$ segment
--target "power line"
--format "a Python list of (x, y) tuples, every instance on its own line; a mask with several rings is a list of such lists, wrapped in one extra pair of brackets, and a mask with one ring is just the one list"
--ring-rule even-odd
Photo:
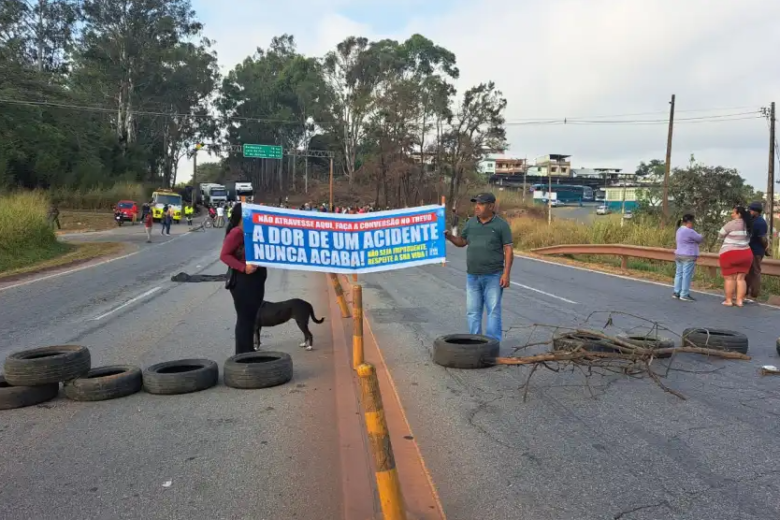
[[(525, 120), (509, 120), (505, 122), (506, 126), (578, 125), (642, 125), (667, 124), (669, 119), (605, 119), (617, 117), (618, 116), (592, 116), (588, 118), (576, 118)], [(227, 121), (301, 125), (301, 120), (288, 120), (257, 116), (253, 117), (235, 116), (217, 116), (209, 114), (200, 114), (136, 110), (133, 114), (141, 116), (200, 119), (213, 119)], [(116, 114), (116, 108), (93, 105), (81, 105), (48, 101), (36, 101), (4, 98), (0, 98), (0, 103), (21, 106), (57, 108), (90, 112), (107, 113)], [(680, 118), (676, 121), (689, 124), (696, 123), (707, 123), (728, 122), (762, 118), (761, 112), (757, 109), (752, 111), (684, 118)], [(714, 111), (724, 109), (699, 109), (694, 112)]]

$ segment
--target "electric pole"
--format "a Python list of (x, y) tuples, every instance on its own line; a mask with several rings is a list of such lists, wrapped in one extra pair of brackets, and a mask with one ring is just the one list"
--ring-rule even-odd
[(769, 144), (768, 169), (767, 190), (767, 212), (769, 216), (768, 223), (768, 234), (770, 242), (774, 236), (773, 224), (774, 216), (774, 196), (775, 174), (775, 146), (776, 142), (775, 125), (776, 116), (775, 111), (775, 102), (772, 102), (767, 114), (765, 109), (761, 110), (768, 116), (770, 129)]
[(674, 115), (675, 107), (675, 96), (674, 93), (671, 97), (670, 106), (670, 113), (668, 130), (667, 145), (664, 180), (663, 185), (663, 197), (662, 208), (663, 218), (661, 222), (661, 227), (663, 228), (668, 217), (668, 188), (670, 173), (673, 136)]

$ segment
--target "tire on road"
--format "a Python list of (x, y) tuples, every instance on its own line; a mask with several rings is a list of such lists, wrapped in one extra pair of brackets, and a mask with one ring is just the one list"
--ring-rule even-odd
[(500, 342), (487, 336), (467, 334), (452, 334), (441, 336), (435, 339), (433, 347), (433, 362), (444, 367), (460, 369), (475, 369), (493, 366), (492, 360), (499, 356)]
[(134, 394), (140, 391), (142, 387), (142, 373), (139, 367), (120, 365), (93, 368), (84, 376), (65, 383), (64, 388), (64, 393), (67, 398), (76, 401), (101, 401), (124, 397)]
[(268, 388), (281, 385), (290, 381), (293, 376), (293, 362), (290, 355), (282, 352), (261, 351), (240, 354), (230, 357), (225, 363), (223, 369), (223, 380), (226, 386), (239, 389), (255, 389)]
[[(621, 340), (647, 349), (666, 349), (675, 348), (676, 344), (672, 339), (660, 337), (655, 337), (644, 335), (620, 335), (616, 336)], [(671, 353), (654, 356), (657, 358), (662, 359), (671, 357), (673, 353)]]
[(0, 410), (7, 410), (36, 405), (53, 399), (58, 395), (59, 389), (59, 383), (53, 383), (37, 386), (14, 386), (8, 383), (3, 375), (0, 375)]
[(780, 354), (780, 339), (779, 337), (776, 341), (776, 350), (779, 356)]
[(688, 346), (692, 343), (695, 347), (738, 352), (744, 354), (748, 353), (748, 339), (745, 334), (735, 331), (723, 329), (707, 328), (689, 328), (684, 330), (682, 335), (683, 341), (683, 346)]
[(159, 363), (144, 370), (142, 376), (144, 389), (147, 393), (159, 395), (170, 395), (190, 393), (204, 390), (215, 386), (218, 381), (218, 366), (216, 362), (205, 359), (185, 359)]
[(37, 348), (13, 353), (6, 358), (4, 366), (4, 374), (7, 382), (14, 386), (39, 386), (68, 381), (82, 376), (88, 373), (91, 367), (91, 356), (88, 348), (76, 345), (63, 345)]
[(594, 352), (617, 353), (621, 352), (616, 345), (601, 337), (591, 334), (576, 332), (571, 331), (559, 334), (553, 337), (552, 343), (553, 345), (553, 351), (573, 351), (580, 350)]

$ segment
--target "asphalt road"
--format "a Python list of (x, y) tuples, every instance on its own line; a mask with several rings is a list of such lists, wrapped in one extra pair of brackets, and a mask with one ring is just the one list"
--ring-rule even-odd
[[(450, 370), (430, 362), (433, 339), (443, 334), (465, 332), (465, 251), (450, 247), (447, 266), (437, 265), (362, 276), (365, 306), (373, 332), (383, 352), (449, 520), (572, 520), (607, 519), (766, 520), (780, 517), (780, 437), (776, 434), (780, 407), (780, 379), (757, 375), (760, 364), (777, 364), (778, 309), (762, 306), (724, 308), (716, 296), (700, 295), (696, 304), (673, 300), (667, 287), (517, 257), (511, 289), (504, 292), (503, 312), (506, 334), (501, 350), (511, 356), (513, 347), (548, 339), (554, 327), (579, 325), (601, 328), (614, 310), (612, 332), (645, 331), (653, 320), (678, 334), (688, 327), (728, 328), (748, 334), (753, 361), (707, 360), (689, 355), (677, 356), (664, 383), (688, 397), (682, 401), (649, 381), (617, 376), (592, 376), (536, 370), (525, 403), (523, 393), (530, 367), (498, 367), (481, 370)], [(525, 352), (538, 352), (545, 347), (532, 347)], [(660, 370), (668, 362), (656, 361)]]
[[(313, 325), (318, 348), (309, 353), (298, 348), (302, 336), (293, 323), (264, 331), (264, 348), (291, 352), (295, 365), (295, 379), (286, 385), (264, 390), (234, 390), (221, 385), (199, 393), (176, 396), (153, 396), (142, 392), (126, 398), (96, 403), (74, 403), (61, 397), (42, 405), (0, 413), (0, 516), (3, 520), (182, 519), (302, 519), (331, 520), (340, 517), (339, 443), (336, 426), (332, 350), (330, 327)], [(21, 349), (54, 344), (82, 344), (91, 348), (94, 366), (123, 363), (145, 367), (157, 362), (202, 356), (221, 363), (232, 354), (235, 316), (230, 296), (221, 283), (175, 284), (169, 277), (178, 272), (217, 274), (225, 271), (217, 258), (223, 230), (185, 234), (173, 227), (174, 237), (161, 237), (157, 226), (153, 244), (146, 244), (142, 229), (137, 226), (102, 235), (103, 239), (137, 241), (141, 249), (130, 256), (82, 270), (0, 290), (0, 363), (8, 353)], [(313, 302), (319, 315), (328, 314), (327, 289), (323, 275), (272, 270), (267, 285), (267, 299), (276, 301), (298, 295)], [(80, 238), (94, 241), (98, 234)]]

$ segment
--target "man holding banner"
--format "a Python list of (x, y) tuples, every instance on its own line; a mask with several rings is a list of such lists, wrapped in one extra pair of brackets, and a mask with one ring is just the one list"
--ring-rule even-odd
[(510, 227), (507, 222), (495, 213), (496, 197), (491, 193), (482, 193), (471, 199), (475, 206), (475, 216), (467, 221), (459, 237), (449, 231), (445, 231), (446, 238), (457, 247), (467, 247), (467, 283), (466, 302), (469, 333), (482, 335), (483, 309), (487, 311), (487, 326), (485, 335), (500, 341), (502, 336), (501, 305), (503, 289), (508, 288), (510, 284), (510, 274), (513, 261), (513, 240)]

